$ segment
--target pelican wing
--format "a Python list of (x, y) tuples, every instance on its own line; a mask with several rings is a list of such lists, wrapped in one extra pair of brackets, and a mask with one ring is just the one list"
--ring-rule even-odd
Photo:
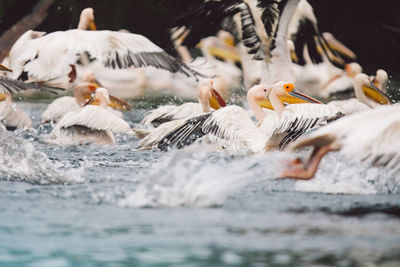
[(43, 123), (50, 122), (58, 122), (63, 116), (69, 112), (78, 110), (81, 108), (76, 101), (74, 97), (69, 96), (65, 96), (54, 100), (51, 104), (49, 104), (45, 111), (41, 114), (41, 119)]
[(186, 103), (179, 106), (174, 106), (170, 105), (162, 106), (154, 110), (151, 110), (147, 116), (142, 120), (142, 123), (148, 126), (157, 127), (161, 124), (169, 121), (181, 119), (185, 119), (191, 117), (199, 115), (202, 113), (202, 106), (198, 103)]
[[(328, 106), (320, 104), (294, 104), (286, 106), (280, 118), (274, 113), (264, 119), (261, 128), (271, 137), (276, 136), (280, 136), (278, 148), (283, 149), (290, 143), (306, 132), (317, 127), (324, 125), (329, 122), (343, 116), (339, 111), (330, 109)], [(267, 146), (272, 147), (276, 145), (272, 143), (277, 141), (272, 138)]]
[(123, 69), (127, 68), (131, 66), (138, 67), (152, 66), (158, 68), (165, 69), (172, 72), (181, 72), (189, 76), (196, 73), (183, 63), (169, 55), (162, 49), (142, 35), (128, 33), (108, 31), (94, 31), (71, 30), (63, 32), (54, 32), (27, 42), (25, 51), (12, 62), (11, 66), (15, 71), (14, 77), (24, 79), (24, 75), (40, 81), (49, 81), (69, 75), (70, 80), (74, 80), (73, 73), (74, 71), (73, 66), (78, 60), (82, 54), (87, 53), (92, 57), (102, 62), (105, 67)]
[[(241, 11), (240, 6), (243, 0), (235, 0), (217, 1), (213, 0), (211, 1), (205, 1), (196, 9), (175, 20), (173, 26), (177, 27), (176, 30), (180, 27), (184, 27), (191, 30), (190, 32), (185, 38), (182, 45), (192, 47), (196, 46), (202, 38), (215, 35), (224, 26), (222, 26), (225, 19)], [(182, 30), (182, 33), (176, 37), (179, 39), (186, 32)]]
[(31, 90), (29, 89), (36, 90), (45, 91), (57, 94), (57, 91), (61, 91), (65, 89), (55, 87), (47, 86), (41, 84), (35, 83), (26, 83), (13, 79), (8, 78), (6, 77), (0, 76), (0, 93), (8, 93), (13, 94), (27, 90)]
[(98, 106), (87, 106), (77, 111), (68, 113), (58, 122), (54, 129), (57, 130), (74, 126), (83, 126), (91, 129), (98, 130), (110, 130), (115, 133), (124, 133), (133, 134), (132, 130), (127, 122), (110, 112), (108, 110)]
[(211, 141), (233, 150), (243, 150), (255, 152), (260, 152), (264, 147), (267, 137), (266, 135), (261, 133), (259, 129), (254, 125), (246, 111), (237, 106), (229, 106), (213, 112), (204, 114), (185, 120), (180, 120), (163, 124), (154, 130), (146, 137), (142, 141), (139, 145), (139, 148), (157, 148), (161, 150), (167, 150), (173, 147), (181, 148), (191, 144), (203, 136), (207, 135)]

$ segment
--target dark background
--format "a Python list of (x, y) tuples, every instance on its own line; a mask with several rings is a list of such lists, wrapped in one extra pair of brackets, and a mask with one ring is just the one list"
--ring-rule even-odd
[[(322, 32), (329, 31), (354, 51), (358, 56), (358, 60), (366, 73), (371, 74), (378, 68), (383, 68), (387, 70), (389, 75), (400, 76), (400, 0), (308, 0), (314, 8), (319, 23), (319, 27)], [(86, 7), (93, 7), (95, 11), (95, 18), (98, 28), (113, 30), (126, 29), (133, 32), (142, 34), (171, 53), (173, 53), (167, 30), (174, 18), (181, 15), (186, 11), (195, 8), (202, 0), (106, 0), (55, 0), (45, 20), (35, 29), (49, 32), (74, 28), (78, 25), (80, 11)], [(37, 0), (0, 0), (0, 35), (23, 17), (30, 13)]]

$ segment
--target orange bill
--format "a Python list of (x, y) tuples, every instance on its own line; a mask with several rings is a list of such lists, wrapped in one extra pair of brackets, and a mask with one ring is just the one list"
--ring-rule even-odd
[(111, 102), (109, 106), (113, 108), (113, 109), (117, 109), (123, 111), (127, 111), (132, 110), (132, 106), (126, 101), (117, 97), (110, 95), (109, 94), (110, 102)]
[(220, 94), (215, 89), (211, 88), (212, 96), (209, 101), (210, 105), (210, 107), (214, 109), (214, 110), (218, 110), (219, 108), (227, 106), (226, 105), (226, 103)]

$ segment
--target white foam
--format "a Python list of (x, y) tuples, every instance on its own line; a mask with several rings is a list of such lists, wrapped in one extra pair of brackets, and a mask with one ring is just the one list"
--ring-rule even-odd
[(22, 181), (37, 184), (67, 183), (74, 182), (82, 182), (81, 173), (84, 171), (79, 169), (71, 169), (65, 172), (59, 170), (63, 164), (59, 162), (55, 163), (48, 158), (43, 152), (37, 151), (32, 143), (14, 135), (4, 130), (0, 130), (0, 179), (14, 181)]
[(314, 178), (308, 181), (300, 181), (296, 182), (295, 189), (298, 191), (327, 193), (338, 194), (369, 194), (392, 193), (399, 192), (400, 186), (400, 176), (393, 171), (386, 169), (372, 167), (362, 162), (343, 157), (343, 155), (339, 153), (329, 153), (322, 161)]
[[(265, 161), (265, 157), (248, 157), (231, 159), (224, 155), (205, 153), (189, 154), (181, 151), (174, 151), (166, 161), (159, 164), (152, 173), (145, 178), (140, 179), (140, 183), (136, 191), (132, 193), (128, 193), (124, 199), (120, 200), (118, 204), (125, 207), (151, 207), (174, 206), (188, 206), (207, 207), (220, 206), (224, 204), (227, 196), (245, 185), (251, 180), (251, 176), (260, 171), (264, 174), (264, 166), (258, 163)], [(252, 167), (257, 164), (263, 169), (252, 170)], [(270, 174), (269, 178), (276, 177), (276, 175)]]

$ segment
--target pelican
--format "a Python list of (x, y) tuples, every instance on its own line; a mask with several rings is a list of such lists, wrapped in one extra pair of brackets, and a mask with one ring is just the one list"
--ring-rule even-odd
[(128, 123), (121, 118), (110, 112), (106, 108), (110, 103), (109, 95), (106, 89), (101, 87), (96, 89), (95, 94), (90, 101), (96, 101), (99, 105), (88, 105), (78, 110), (67, 113), (55, 126), (50, 136), (49, 143), (54, 144), (59, 144), (63, 145), (76, 144), (93, 143), (111, 145), (115, 145), (115, 139), (113, 133), (120, 133), (131, 134), (133, 133)]
[(346, 156), (364, 161), (374, 166), (400, 170), (400, 143), (398, 137), (400, 133), (400, 116), (399, 118), (400, 107), (399, 103), (394, 105), (381, 107), (376, 109), (346, 117), (321, 128), (303, 137), (291, 145), (291, 149), (295, 150), (309, 146), (315, 147), (309, 159), (304, 163), (300, 160), (296, 160), (289, 170), (284, 171), (281, 175), (282, 178), (288, 178), (308, 180), (312, 178), (317, 170), (322, 157), (327, 153), (331, 151), (338, 151)]
[[(32, 127), (32, 121), (24, 112), (17, 108), (16, 104), (12, 100), (12, 96), (13, 94), (32, 89), (37, 91), (42, 90), (46, 90), (55, 93), (55, 92), (51, 90), (59, 90), (59, 88), (44, 87), (44, 86), (33, 83), (25, 83), (15, 80), (10, 79), (6, 77), (0, 76), (0, 119), (1, 123), (5, 126), (7, 130), (24, 129)], [(0, 71), (5, 71), (12, 72), (12, 70), (0, 64)]]
[(375, 76), (369, 77), (371, 78), (374, 85), (384, 93), (388, 92), (387, 91), (387, 87), (386, 87), (388, 79), (388, 75), (386, 71), (382, 69), (378, 69)]
[(94, 18), (94, 12), (93, 8), (86, 8), (81, 11), (80, 18), (77, 28), (77, 29), (84, 30), (91, 30), (96, 31), (97, 29)]
[[(245, 151), (251, 153), (257, 153), (283, 146), (293, 140), (306, 131), (323, 123), (335, 115), (324, 105), (317, 105), (321, 103), (307, 96), (293, 91), (294, 87), (291, 83), (278, 82), (271, 87), (260, 85), (255, 86), (248, 91), (247, 96), (250, 107), (258, 121), (256, 126), (246, 111), (238, 106), (232, 105), (188, 119), (174, 121), (163, 124), (149, 133), (138, 145), (138, 149), (154, 149), (167, 150), (173, 147), (181, 148), (190, 144), (207, 134), (210, 140), (234, 151)], [(284, 107), (282, 101), (289, 103), (319, 103), (317, 104), (294, 104)], [(271, 105), (276, 112), (266, 113), (261, 107), (271, 108)], [(304, 116), (295, 116), (299, 112)], [(314, 110), (306, 114), (307, 110)], [(319, 110), (318, 116), (314, 114)]]
[(354, 84), (355, 78), (358, 74), (362, 73), (362, 68), (357, 62), (353, 62), (345, 65), (345, 71), (340, 73), (336, 76), (333, 77), (323, 85), (320, 89), (318, 93), (320, 97), (327, 98), (332, 95), (343, 92), (347, 91), (352, 88), (354, 88)]
[[(226, 39), (230, 39), (221, 35), (222, 37), (211, 36), (204, 39), (198, 44), (204, 56), (193, 59), (189, 51), (185, 46), (181, 45), (181, 38), (176, 39), (173, 34), (172, 39), (176, 49), (185, 64), (186, 64), (192, 69), (206, 77), (213, 77), (214, 87), (223, 97), (227, 97), (231, 94), (232, 89), (240, 87), (241, 70), (233, 64), (237, 58), (236, 51), (232, 45), (228, 45)], [(142, 69), (146, 78), (145, 83), (145, 95), (158, 96), (172, 95), (187, 98), (192, 98), (196, 97), (197, 89), (197, 83), (194, 79), (186, 77), (180, 73), (171, 73), (161, 70), (157, 70), (153, 68)], [(226, 60), (225, 62), (216, 58), (216, 55)]]
[(206, 81), (202, 81), (199, 86), (199, 91), (198, 95), (199, 103), (193, 103), (191, 102), (185, 103), (179, 106), (168, 105), (160, 107), (154, 110), (151, 110), (147, 116), (140, 122), (149, 127), (156, 127), (163, 123), (174, 120), (185, 119), (191, 117), (197, 116), (203, 113), (209, 112), (227, 106), (224, 100), (221, 96), (218, 91), (213, 88), (213, 82)]
[[(26, 81), (39, 81), (54, 85), (61, 85), (67, 88), (73, 88), (77, 77), (76, 68), (75, 66), (82, 55), (86, 53), (100, 62), (106, 67), (114, 69), (125, 69), (132, 66), (137, 67), (142, 67), (151, 66), (158, 68), (165, 69), (172, 72), (180, 72), (188, 76), (198, 75), (198, 74), (183, 63), (169, 55), (163, 50), (145, 37), (141, 35), (128, 33), (108, 31), (89, 31), (74, 29), (75, 30), (62, 31), (50, 33), (35, 39), (29, 39), (25, 41), (23, 50), (11, 48), (10, 52), (9, 61), (10, 66), (14, 71), (9, 76), (15, 79)], [(26, 39), (26, 35), (31, 35), (30, 30), (19, 38)]]
[(0, 122), (5, 126), (7, 130), (13, 131), (17, 129), (25, 129), (32, 128), (32, 122), (30, 118), (21, 110), (17, 108), (15, 103), (13, 103), (11, 94), (7, 93), (6, 94), (2, 93), (0, 96)]
[(346, 100), (332, 101), (327, 104), (330, 107), (335, 108), (339, 110), (346, 115), (349, 115), (355, 113), (360, 112), (379, 107), (383, 105), (388, 105), (393, 104), (391, 100), (386, 94), (376, 87), (369, 77), (365, 74), (362, 73), (357, 75), (354, 81), (354, 89), (356, 98)]
[[(58, 98), (48, 105), (47, 109), (42, 113), (41, 118), (42, 123), (49, 123), (47, 122), (55, 123), (61, 120), (63, 116), (69, 112), (78, 110), (85, 106), (90, 98), (91, 98), (91, 94), (95, 92), (99, 85), (94, 83), (85, 82), (75, 86), (73, 96), (65, 96)], [(122, 118), (122, 114), (112, 108), (123, 110), (131, 110), (131, 105), (125, 101), (111, 95), (110, 96), (110, 104), (107, 108), (117, 116)]]

